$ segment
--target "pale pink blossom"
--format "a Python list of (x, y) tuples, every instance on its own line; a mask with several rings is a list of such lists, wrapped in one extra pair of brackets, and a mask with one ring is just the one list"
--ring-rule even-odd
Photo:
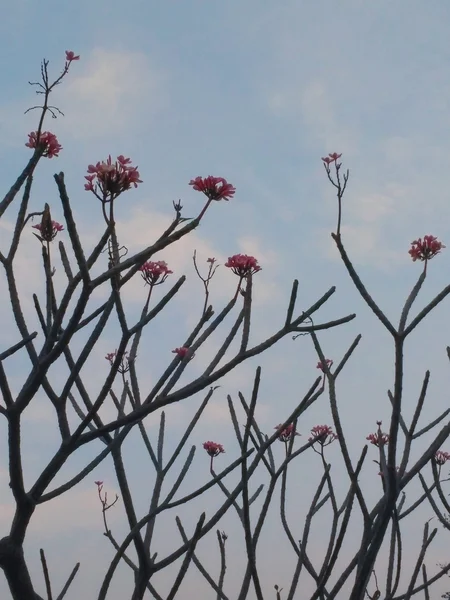
[(296, 436), (301, 435), (295, 431), (295, 425), (292, 423), (283, 428), (282, 424), (277, 425), (274, 429), (278, 431), (278, 439), (282, 442), (286, 443), (294, 436)]
[(379, 432), (369, 434), (366, 438), (370, 443), (378, 447), (388, 444), (389, 440), (389, 435), (385, 433), (381, 432), (381, 430), (377, 431)]
[(202, 192), (211, 200), (224, 200), (228, 201), (235, 193), (235, 189), (233, 185), (229, 184), (224, 178), (220, 177), (209, 176), (204, 178), (199, 176), (190, 181), (189, 185), (193, 186), (194, 190)]
[(249, 274), (253, 274), (252, 275), (261, 270), (257, 260), (255, 257), (241, 254), (230, 256), (224, 266), (230, 268), (237, 275), (242, 278), (246, 278)]
[(216, 443), (211, 441), (207, 441), (203, 443), (203, 447), (206, 451), (208, 455), (212, 457), (212, 458), (217, 456), (222, 453), (225, 453), (225, 451), (222, 444)]
[(64, 226), (57, 222), (52, 220), (49, 224), (51, 223), (51, 227), (44, 225), (43, 227), (42, 223), (38, 224), (32, 226), (32, 228), (37, 229), (40, 233), (40, 235), (34, 234), (42, 241), (50, 242), (53, 241), (58, 233), (64, 230)]
[(327, 425), (315, 425), (311, 430), (311, 435), (308, 439), (309, 442), (318, 442), (320, 445), (325, 446), (330, 444), (338, 438), (337, 434), (333, 432), (332, 428)]
[(53, 133), (46, 131), (39, 134), (36, 130), (35, 132), (30, 132), (28, 135), (29, 140), (25, 145), (30, 148), (35, 148), (41, 145), (44, 146), (43, 156), (50, 158), (57, 157), (62, 147), (59, 143), (56, 137)]
[(411, 243), (411, 247), (409, 253), (413, 261), (414, 262), (418, 260), (423, 261), (427, 261), (435, 256), (440, 253), (441, 249), (445, 248), (445, 245), (441, 242), (434, 236), (430, 235), (425, 235), (423, 239), (419, 238)]
[(70, 51), (66, 50), (65, 53), (66, 57), (66, 61), (69, 63), (73, 61), (76, 61), (80, 59), (80, 56), (75, 54), (73, 51)]
[[(120, 374), (124, 374), (129, 371), (129, 354), (127, 351), (123, 354), (121, 362), (117, 370)], [(112, 367), (117, 357), (117, 349), (113, 352), (109, 353), (104, 358), (109, 362)]]
[[(179, 347), (172, 350), (172, 353), (174, 353), (178, 355), (181, 359), (185, 358), (188, 353), (189, 353), (190, 349), (186, 347)], [(194, 356), (193, 354), (191, 358)]]
[(330, 164), (337, 161), (342, 155), (342, 154), (343, 153), (339, 154), (335, 152), (334, 153), (330, 153), (327, 157), (322, 157), (322, 160), (327, 168)]
[(444, 464), (449, 460), (450, 460), (450, 453), (439, 450), (435, 453), (434, 458), (435, 462), (439, 465), (443, 465)]
[(137, 167), (131, 166), (131, 159), (119, 155), (113, 164), (110, 154), (108, 159), (102, 162), (98, 162), (94, 165), (90, 164), (87, 169), (89, 174), (85, 178), (87, 182), (84, 187), (86, 191), (92, 191), (98, 198), (104, 202), (109, 202), (125, 191), (129, 189), (133, 186), (136, 188), (142, 181)]
[[(317, 364), (316, 368), (319, 369), (324, 373), (326, 372), (326, 370), (324, 365), (320, 360)], [(330, 359), (326, 359), (325, 362), (328, 369), (333, 365), (333, 361)]]
[(151, 286), (162, 284), (166, 280), (169, 275), (173, 273), (168, 267), (167, 263), (164, 261), (146, 261), (140, 268), (141, 275), (146, 283)]

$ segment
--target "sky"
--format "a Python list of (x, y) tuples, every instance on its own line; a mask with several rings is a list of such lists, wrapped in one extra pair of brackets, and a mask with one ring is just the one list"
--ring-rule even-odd
[[(36, 128), (38, 111), (23, 113), (37, 102), (31, 82), (39, 80), (40, 60), (47, 58), (51, 75), (60, 73), (66, 49), (81, 55), (51, 99), (66, 116), (46, 122), (64, 147), (58, 158), (42, 160), (35, 178), (30, 208), (37, 211), (48, 201), (54, 220), (64, 221), (53, 174), (63, 170), (83, 243), (91, 247), (103, 230), (99, 202), (83, 188), (87, 165), (122, 153), (138, 165), (143, 183), (120, 198), (116, 209), (119, 238), (130, 252), (141, 250), (158, 237), (173, 215), (172, 202), (181, 198), (186, 216), (193, 216), (201, 210), (201, 196), (187, 185), (194, 176), (223, 176), (237, 188), (233, 200), (213, 204), (197, 231), (160, 255), (174, 272), (170, 281), (186, 274), (187, 283), (142, 342), (139, 359), (141, 387), (149, 387), (171, 360), (171, 350), (183, 342), (202, 310), (202, 284), (195, 276), (191, 256), (196, 249), (200, 265), (213, 255), (221, 265), (236, 252), (255, 255), (263, 269), (254, 278), (253, 342), (262, 341), (283, 324), (293, 278), (299, 280), (298, 310), (303, 311), (334, 285), (337, 291), (314, 319), (320, 323), (356, 312), (353, 322), (319, 335), (325, 355), (338, 362), (359, 332), (363, 339), (338, 381), (338, 400), (352, 456), (356, 461), (368, 433), (376, 430), (376, 421), (390, 418), (387, 391), (393, 384), (393, 343), (354, 289), (330, 236), (336, 225), (336, 198), (320, 159), (330, 152), (342, 153), (343, 168), (351, 170), (343, 205), (343, 242), (359, 275), (389, 318), (397, 323), (404, 303), (422, 268), (407, 255), (412, 240), (432, 233), (450, 247), (448, 164), (450, 153), (450, 44), (448, 37), (450, 6), (444, 2), (427, 5), (416, 0), (355, 0), (273, 3), (266, 0), (161, 2), (142, 0), (64, 3), (17, 0), (3, 11), (0, 26), (0, 69), (2, 85), (0, 104), (0, 174), (5, 194), (28, 160), (27, 134)], [(198, 448), (185, 492), (208, 480), (208, 461), (200, 446), (208, 438), (224, 444), (227, 452), (217, 459), (223, 466), (238, 456), (226, 403), (228, 393), (238, 402), (237, 391), (249, 399), (256, 366), (264, 369), (256, 418), (266, 434), (287, 417), (317, 376), (317, 357), (310, 337), (287, 338), (267, 353), (242, 365), (222, 382), (189, 442)], [(102, 576), (114, 554), (103, 534), (100, 508), (93, 480), (100, 479), (113, 497), (118, 488), (110, 464), (104, 463), (68, 494), (37, 509), (25, 553), (43, 594), (38, 549), (45, 547), (57, 590), (78, 559), (82, 565), (67, 598), (96, 597)], [(448, 408), (448, 303), (444, 302), (410, 337), (406, 353), (404, 418), (410, 418), (426, 368), (431, 370), (430, 394), (422, 418), (422, 426)], [(44, 397), (36, 397), (23, 423), (26, 481), (31, 484), (58, 446), (53, 414)], [(276, 508), (268, 519), (260, 552), (263, 585), (269, 599), (275, 583), (287, 589), (294, 562), (279, 525)], [(27, 317), (34, 322), (32, 292), (43, 293), (39, 244), (29, 231), (15, 267)], [(318, 456), (300, 458), (289, 487), (290, 513), (294, 522), (301, 522), (321, 475)], [(140, 514), (145, 514), (152, 488), (152, 468), (137, 434), (128, 440), (126, 459)], [(118, 329), (108, 328), (83, 373), (94, 395), (108, 371), (104, 356), (117, 347)], [(449, 249), (430, 262), (428, 276), (412, 312), (417, 312), (448, 284)], [(222, 527), (229, 533), (230, 559), (227, 575), (231, 598), (242, 569), (242, 540), (235, 514), (228, 514)], [(168, 408), (166, 443), (173, 448), (203, 395)], [(404, 578), (412, 571), (424, 522), (434, 515), (428, 506), (408, 527)], [(5, 441), (0, 466), (0, 531), (6, 535), (12, 514)], [(232, 297), (236, 280), (222, 265), (212, 285), (212, 301), (217, 312)], [(304, 440), (313, 425), (332, 422), (326, 394), (298, 423)], [(438, 524), (439, 532), (429, 551), (428, 570), (434, 572), (437, 563), (448, 561), (448, 533)], [(172, 513), (156, 531), (160, 555), (180, 541)], [(223, 497), (216, 492), (179, 514), (192, 529), (202, 509), (211, 513)], [(147, 292), (137, 277), (123, 294), (131, 317), (139, 314)], [(361, 478), (371, 499), (379, 494), (375, 449), (369, 448), (370, 455)], [(212, 597), (192, 566), (179, 597)], [(18, 340), (7, 302), (0, 313), (1, 349)], [(198, 353), (190, 368), (195, 376), (227, 334), (227, 321), (220, 334)], [(75, 474), (101, 448), (99, 443), (70, 461), (58, 484)], [(108, 598), (118, 600), (129, 594), (130, 572), (120, 567)], [(214, 573), (220, 567), (215, 539), (203, 541), (198, 550)], [(6, 363), (13, 390), (18, 391), (26, 373), (27, 360)], [(127, 531), (121, 502), (109, 512), (111, 528), (121, 540)], [(327, 454), (337, 473), (337, 488), (342, 497), (346, 490), (337, 444)], [(15, 213), (12, 208), (0, 223), (0, 250), (8, 240)], [(318, 528), (310, 542), (317, 561), (323, 554), (323, 532)], [(157, 436), (159, 414), (146, 421), (152, 440)], [(56, 387), (63, 385), (64, 368), (50, 372)], [(163, 591), (175, 577), (172, 570), (160, 580)], [(278, 560), (273, 560), (273, 536), (279, 536)], [(446, 578), (436, 586), (436, 597), (448, 589)], [(5, 582), (0, 578), (0, 597), (9, 597)], [(57, 286), (63, 284), (62, 267), (57, 266)], [(430, 437), (417, 444), (416, 457)], [(359, 531), (355, 524), (352, 541), (356, 545)], [(8, 294), (2, 273), (0, 291)], [(411, 502), (418, 489), (406, 490)], [(281, 461), (283, 447), (275, 448)]]

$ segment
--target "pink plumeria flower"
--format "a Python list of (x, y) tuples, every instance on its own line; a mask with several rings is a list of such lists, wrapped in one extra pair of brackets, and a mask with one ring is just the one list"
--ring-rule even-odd
[(75, 54), (73, 51), (70, 51), (66, 50), (65, 53), (67, 62), (70, 63), (73, 61), (78, 61), (80, 58), (80, 56)]
[(88, 175), (84, 177), (87, 181), (84, 187), (86, 191), (91, 191), (103, 202), (109, 202), (133, 186), (136, 188), (142, 181), (137, 167), (133, 167), (129, 158), (119, 155), (113, 164), (110, 154), (108, 160), (101, 162), (97, 162), (95, 165), (91, 164), (88, 167)]
[(42, 223), (40, 224), (33, 225), (32, 228), (37, 229), (40, 233), (40, 235), (34, 234), (42, 241), (50, 242), (53, 241), (58, 233), (64, 230), (64, 226), (57, 222), (52, 220), (51, 223), (51, 229), (44, 227), (43, 229)]
[(290, 441), (290, 439), (294, 436), (299, 436), (300, 434), (295, 431), (295, 425), (292, 423), (283, 428), (282, 424), (277, 425), (274, 429), (278, 431), (278, 439), (282, 442), (286, 443)]
[(434, 459), (437, 464), (441, 466), (447, 462), (450, 458), (450, 453), (439, 450), (434, 454)]
[[(317, 364), (316, 368), (320, 370), (324, 373), (326, 372), (326, 370), (324, 365), (320, 360)], [(326, 359), (325, 362), (328, 369), (333, 365), (333, 361), (330, 359)]]
[(220, 177), (209, 176), (204, 178), (199, 176), (190, 181), (189, 185), (193, 186), (194, 190), (204, 193), (209, 199), (218, 201), (223, 200), (227, 201), (234, 196), (236, 190), (233, 185), (229, 184), (224, 178)]
[(377, 431), (379, 432), (369, 434), (366, 438), (370, 443), (378, 447), (383, 446), (385, 446), (389, 441), (389, 435), (385, 433), (381, 432), (381, 430)]
[(409, 253), (414, 263), (416, 260), (422, 261), (427, 261), (439, 254), (442, 249), (446, 247), (443, 243), (439, 241), (435, 236), (429, 235), (425, 235), (423, 239), (419, 238), (411, 243), (411, 247)]
[(330, 153), (327, 157), (322, 157), (322, 160), (326, 167), (328, 168), (330, 164), (337, 161), (342, 155), (342, 153), (339, 154), (335, 152), (334, 153)]
[(216, 443), (211, 441), (207, 441), (203, 443), (203, 448), (206, 450), (207, 454), (213, 458), (217, 456), (222, 453), (225, 453), (225, 451), (222, 444)]
[[(182, 359), (186, 357), (190, 351), (190, 348), (186, 347), (179, 347), (172, 350), (173, 351), (171, 352), (176, 354)], [(192, 358), (195, 356), (194, 354), (190, 357)]]
[(49, 158), (57, 157), (62, 147), (59, 143), (56, 137), (53, 133), (45, 131), (40, 133), (40, 136), (37, 131), (28, 134), (29, 141), (25, 145), (26, 147), (35, 149), (35, 148), (43, 144), (44, 148), (43, 156)]
[(330, 444), (338, 438), (337, 434), (333, 432), (332, 428), (327, 425), (315, 425), (311, 430), (311, 435), (308, 439), (308, 443), (309, 442), (319, 443), (322, 447), (326, 446)]
[(168, 267), (167, 263), (164, 261), (159, 261), (155, 262), (151, 261), (147, 261), (139, 269), (144, 280), (148, 285), (153, 286), (161, 284), (166, 280), (169, 275), (173, 273)]
[(251, 274), (252, 275), (261, 270), (257, 260), (255, 257), (242, 254), (237, 254), (228, 258), (227, 262), (225, 263), (225, 267), (229, 268), (237, 275), (242, 278), (244, 278)]
[[(129, 361), (129, 354), (126, 350), (123, 355), (120, 365), (117, 370), (121, 374), (123, 375), (130, 370)], [(113, 352), (109, 353), (104, 358), (109, 362), (112, 367), (117, 357), (117, 349)]]

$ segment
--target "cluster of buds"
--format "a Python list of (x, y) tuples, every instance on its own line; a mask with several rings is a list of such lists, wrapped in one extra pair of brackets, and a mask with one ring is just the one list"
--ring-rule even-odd
[(209, 176), (204, 178), (199, 176), (189, 182), (195, 191), (199, 191), (205, 194), (209, 200), (213, 200), (217, 201), (224, 200), (228, 201), (235, 193), (235, 189), (233, 185), (229, 184), (224, 178), (220, 177)]
[(224, 543), (228, 539), (228, 535), (224, 532), (226, 531), (221, 531), (223, 532), (218, 532), (218, 536), (219, 534), (221, 539)]
[[(126, 350), (123, 355), (118, 371), (122, 375), (129, 371), (130, 366), (129, 365), (129, 355)], [(117, 357), (117, 349), (113, 352), (109, 353), (104, 358), (109, 362), (112, 367)]]
[(126, 158), (122, 155), (118, 156), (116, 161), (113, 163), (110, 154), (108, 160), (101, 162), (97, 162), (96, 165), (88, 165), (88, 171), (89, 175), (85, 176), (87, 182), (84, 187), (86, 191), (92, 191), (98, 199), (104, 202), (109, 202), (113, 200), (123, 192), (129, 189), (133, 186), (136, 188), (141, 181), (138, 169), (131, 165), (131, 159)]
[(242, 279), (247, 277), (248, 275), (252, 275), (261, 270), (257, 260), (255, 257), (241, 254), (230, 256), (224, 266), (229, 268), (237, 275)]
[(94, 482), (97, 487), (97, 491), (99, 499), (102, 505), (102, 510), (104, 514), (106, 511), (117, 503), (119, 499), (118, 495), (116, 493), (114, 501), (108, 504), (108, 496), (106, 491), (105, 491), (102, 496), (103, 486), (103, 481), (96, 481)]
[(225, 453), (225, 451), (222, 444), (216, 443), (212, 441), (207, 441), (203, 443), (203, 447), (211, 458), (217, 457), (220, 453)]
[(411, 243), (411, 247), (409, 253), (414, 263), (416, 260), (422, 261), (427, 261), (439, 254), (442, 249), (446, 246), (441, 242), (434, 236), (430, 235), (425, 235), (423, 239), (419, 238)]
[(434, 459), (437, 464), (441, 466), (445, 464), (449, 459), (450, 461), (450, 453), (443, 451), (439, 450), (434, 454)]
[(282, 424), (277, 425), (274, 429), (278, 431), (278, 438), (281, 442), (288, 443), (292, 437), (300, 434), (295, 431), (295, 425), (292, 423), (284, 427)]
[(326, 373), (326, 368), (329, 369), (333, 365), (333, 361), (331, 359), (327, 359), (325, 360), (326, 366), (320, 361), (318, 362), (316, 368), (320, 370), (324, 373)]
[(161, 284), (166, 280), (169, 275), (173, 273), (168, 267), (167, 263), (164, 261), (147, 261), (139, 269), (144, 280), (146, 284), (153, 287), (153, 286)]
[(327, 446), (337, 439), (338, 439), (338, 435), (334, 433), (331, 427), (327, 425), (315, 425), (311, 430), (311, 435), (308, 439), (308, 442), (319, 443), (323, 447)]
[(41, 235), (33, 234), (42, 242), (49, 242), (53, 241), (58, 233), (65, 229), (62, 225), (56, 221), (50, 220), (45, 223), (43, 219), (43, 222), (39, 224), (33, 225), (32, 228), (37, 229)]
[(36, 131), (28, 134), (28, 141), (25, 145), (26, 147), (34, 149), (41, 146), (44, 148), (42, 156), (49, 158), (57, 157), (62, 147), (59, 143), (56, 137), (53, 133), (47, 131), (39, 133), (40, 132)]

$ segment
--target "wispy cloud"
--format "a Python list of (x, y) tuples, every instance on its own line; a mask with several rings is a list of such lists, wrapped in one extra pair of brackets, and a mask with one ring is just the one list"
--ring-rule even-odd
[(83, 141), (104, 136), (111, 137), (130, 133), (139, 129), (143, 133), (142, 122), (149, 125), (167, 101), (165, 87), (165, 75), (152, 64), (150, 59), (143, 52), (116, 51), (103, 48), (94, 48), (89, 54), (85, 55), (80, 63), (73, 63), (70, 75), (62, 88), (61, 101), (65, 108), (66, 117), (62, 122), (61, 128), (76, 138)]

